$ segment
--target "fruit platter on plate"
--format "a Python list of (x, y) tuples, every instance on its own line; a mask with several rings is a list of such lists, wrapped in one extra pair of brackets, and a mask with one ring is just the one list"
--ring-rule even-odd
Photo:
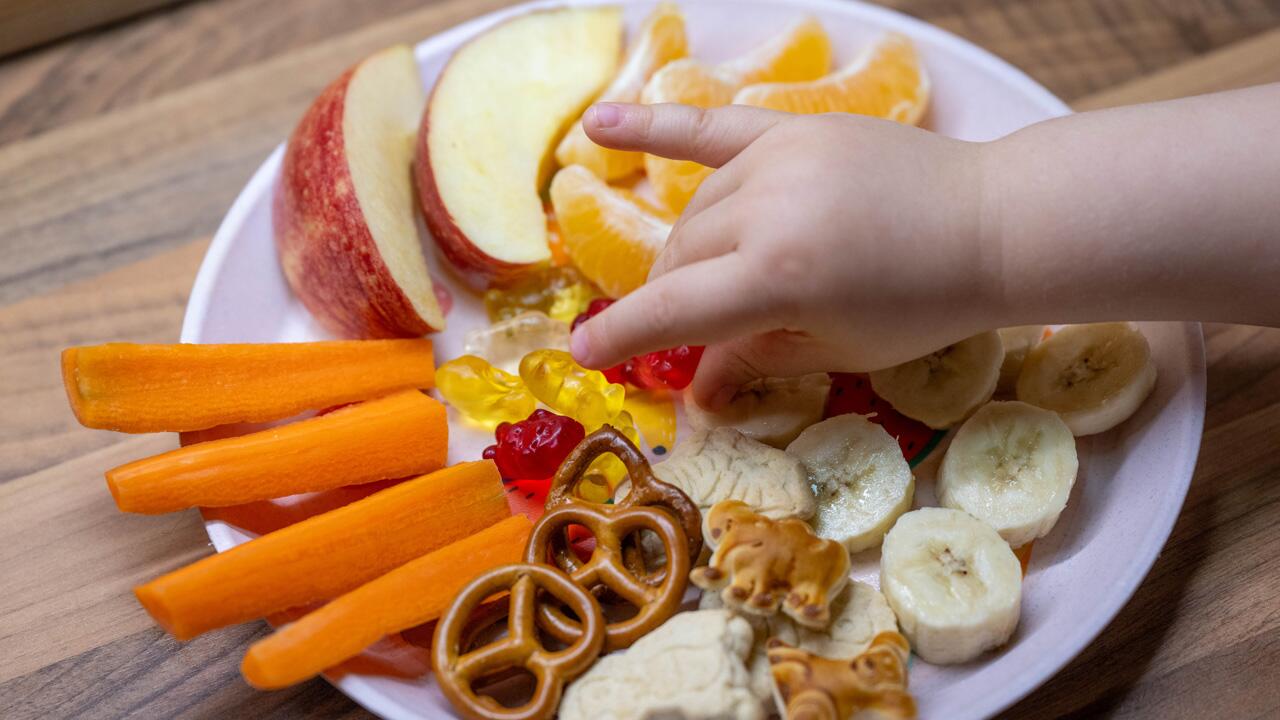
[(72, 347), (61, 358), (70, 404), (84, 426), (120, 432), (179, 432), (181, 448), (106, 471), (107, 486), (121, 511), (154, 515), (199, 507), (217, 553), (135, 588), (144, 609), (179, 641), (264, 618), (275, 630), (245, 649), (242, 676), (265, 692), (323, 676), (374, 713), (390, 718), (714, 718), (987, 717), (1027, 694), (1099, 634), (1144, 577), (1179, 513), (1198, 447), (1204, 400), (1201, 340), (1197, 326), (1128, 323), (995, 329), (884, 371), (759, 379), (714, 413), (685, 398), (704, 349), (690, 345), (647, 353), (600, 372), (581, 367), (567, 350), (571, 329), (643, 284), (675, 221), (711, 168), (592, 144), (578, 120), (593, 100), (757, 105), (792, 112), (848, 112), (880, 117), (971, 140), (989, 140), (1068, 109), (1021, 73), (951, 35), (883, 8), (831, 0), (683, 0), (679, 3), (535, 2), (476, 19), (412, 47), (390, 47), (357, 62), (323, 91), (237, 199), (212, 244), (193, 289), (180, 344)]

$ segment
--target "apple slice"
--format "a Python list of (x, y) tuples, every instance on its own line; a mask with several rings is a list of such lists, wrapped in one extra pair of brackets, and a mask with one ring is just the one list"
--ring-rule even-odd
[(273, 226), (280, 261), (291, 288), (317, 320), (329, 330), (344, 336), (377, 338), (417, 336), (446, 327), (428, 272), (415, 213), (412, 173), (416, 127), (426, 99), (411, 48), (401, 44), (376, 53), (345, 72), (317, 97), (290, 137), (274, 199)]
[(426, 223), (443, 255), (465, 280), (477, 287), (511, 278), (532, 264), (550, 259), (541, 191), (549, 179), (554, 143), (614, 75), (622, 49), (621, 11), (615, 7), (538, 10), (498, 25), (459, 48), (442, 71), (421, 121), (416, 169), (419, 196)]

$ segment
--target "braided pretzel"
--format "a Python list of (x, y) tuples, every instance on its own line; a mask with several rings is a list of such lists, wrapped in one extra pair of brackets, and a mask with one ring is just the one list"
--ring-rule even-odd
[[(678, 609), (687, 586), (690, 563), (689, 556), (680, 550), (688, 546), (683, 529), (668, 513), (656, 507), (638, 507), (599, 505), (578, 501), (559, 505), (549, 510), (534, 527), (526, 549), (525, 561), (529, 563), (545, 563), (555, 538), (561, 537), (570, 524), (583, 525), (595, 536), (596, 545), (587, 563), (576, 562), (569, 573), (575, 583), (596, 593), (608, 589), (638, 609), (631, 618), (607, 624), (605, 631), (605, 650), (609, 651), (625, 648), (670, 618)], [(635, 574), (623, 561), (623, 539), (640, 530), (649, 530), (661, 540), (668, 559), (667, 566), (656, 585)], [(541, 603), (537, 609), (539, 626), (563, 642), (570, 642), (582, 632), (581, 628), (550, 603)]]
[[(562, 571), (546, 565), (513, 564), (495, 568), (476, 578), (459, 593), (436, 628), (432, 651), (432, 657), (438, 683), (445, 696), (459, 713), (472, 720), (544, 720), (554, 715), (565, 685), (586, 671), (598, 657), (604, 644), (605, 622), (600, 608), (594, 598)], [(534, 626), (539, 587), (568, 606), (581, 622), (567, 648), (550, 652), (541, 645)], [(464, 644), (464, 633), (475, 610), (489, 597), (505, 590), (510, 590), (507, 637), (474, 649)], [(522, 668), (533, 674), (536, 684), (531, 700), (520, 706), (508, 709), (490, 697), (475, 694), (473, 684), (478, 680), (508, 670)]]
[[(621, 508), (644, 507), (659, 507), (665, 509), (678, 520), (683, 530), (690, 563), (695, 565), (702, 551), (701, 512), (682, 490), (659, 479), (652, 471), (646, 458), (623, 433), (606, 424), (579, 443), (561, 465), (551, 484), (545, 505), (548, 510), (578, 501), (573, 495), (591, 463), (602, 454), (612, 453), (622, 461), (629, 476), (631, 488), (626, 498), (614, 506)], [(567, 537), (561, 532), (552, 542), (554, 560), (562, 568), (574, 573), (581, 564), (568, 545)], [(625, 561), (632, 574), (652, 584), (662, 582), (663, 569), (649, 576), (638, 547), (627, 547)]]

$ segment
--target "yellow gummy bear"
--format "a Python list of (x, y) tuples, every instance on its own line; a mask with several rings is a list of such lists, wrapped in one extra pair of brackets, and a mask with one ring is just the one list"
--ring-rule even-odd
[(557, 413), (571, 417), (582, 423), (589, 434), (622, 412), (626, 390), (620, 385), (610, 383), (601, 372), (582, 368), (567, 351), (543, 349), (528, 353), (520, 362), (520, 376), (533, 396)]
[(442, 365), (437, 369), (436, 378), (437, 386), (443, 398), (470, 419), (490, 428), (494, 427), (503, 422), (515, 422), (525, 419), (535, 410), (537, 401), (521, 378), (494, 367), (483, 359), (472, 355), (464, 355)]
[(635, 424), (652, 452), (657, 455), (662, 455), (673, 449), (677, 427), (676, 413), (671, 393), (665, 390), (648, 390), (628, 389), (623, 408), (634, 418)]
[[(627, 477), (627, 471), (625, 465), (615, 454), (605, 453), (596, 458), (584, 473), (583, 480), (578, 487), (578, 496), (590, 502), (602, 503), (611, 498), (623, 479)], [(632, 416), (625, 409), (607, 423), (619, 430), (639, 449), (640, 438)]]

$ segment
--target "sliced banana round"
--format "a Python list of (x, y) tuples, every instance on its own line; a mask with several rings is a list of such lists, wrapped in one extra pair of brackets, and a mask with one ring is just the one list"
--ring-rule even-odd
[(1002, 328), (997, 331), (1001, 339), (1004, 350), (1004, 358), (1000, 369), (996, 392), (1011, 395), (1016, 392), (1017, 379), (1026, 356), (1032, 347), (1039, 343), (1043, 336), (1045, 325), (1025, 325), (1006, 328)]
[(898, 444), (882, 427), (857, 414), (846, 414), (827, 419), (805, 429), (787, 448), (787, 453), (799, 459), (804, 464), (817, 499), (817, 511), (812, 521), (818, 536), (839, 541), (852, 553), (880, 545), (885, 534), (898, 517), (910, 509), (914, 492), (914, 478)]
[(831, 603), (831, 621), (827, 628), (818, 630), (802, 626), (780, 613), (768, 618), (769, 634), (812, 653), (831, 658), (851, 658), (861, 654), (879, 633), (898, 630), (896, 618), (883, 594), (867, 583), (851, 580)]
[(765, 378), (749, 383), (721, 410), (714, 412), (703, 409), (686, 393), (684, 407), (691, 429), (700, 430), (726, 426), (733, 427), (750, 438), (778, 448), (784, 448), (805, 428), (821, 419), (830, 385), (830, 378), (824, 372), (792, 378)]
[(1075, 439), (1070, 430), (1056, 413), (1017, 401), (988, 403), (971, 416), (956, 433), (939, 468), (936, 486), (939, 501), (943, 506), (967, 512), (991, 526), (1013, 547), (1019, 547), (1049, 532), (1065, 507), (1077, 475), (1078, 461)]
[(990, 399), (995, 390), (1004, 356), (1002, 343), (997, 331), (990, 331), (966, 339), (925, 356), (900, 365), (870, 373), (869, 377), (873, 390), (901, 413), (936, 429), (945, 429), (962, 420), (976, 408)]
[(1011, 637), (1019, 620), (1022, 576), (1020, 563), (1008, 545), (991, 526), (959, 510), (929, 507), (903, 514), (885, 538), (881, 561), (881, 589), (894, 612), (904, 635), (909, 639), (916, 653), (929, 663), (944, 664), (965, 662), (1005, 643)]
[(1017, 382), (1017, 396), (1020, 400), (1058, 413), (1076, 437), (1096, 434), (1113, 428), (1132, 415), (1152, 391), (1157, 373), (1148, 342), (1140, 332), (1125, 322), (1066, 326), (1028, 352)]

